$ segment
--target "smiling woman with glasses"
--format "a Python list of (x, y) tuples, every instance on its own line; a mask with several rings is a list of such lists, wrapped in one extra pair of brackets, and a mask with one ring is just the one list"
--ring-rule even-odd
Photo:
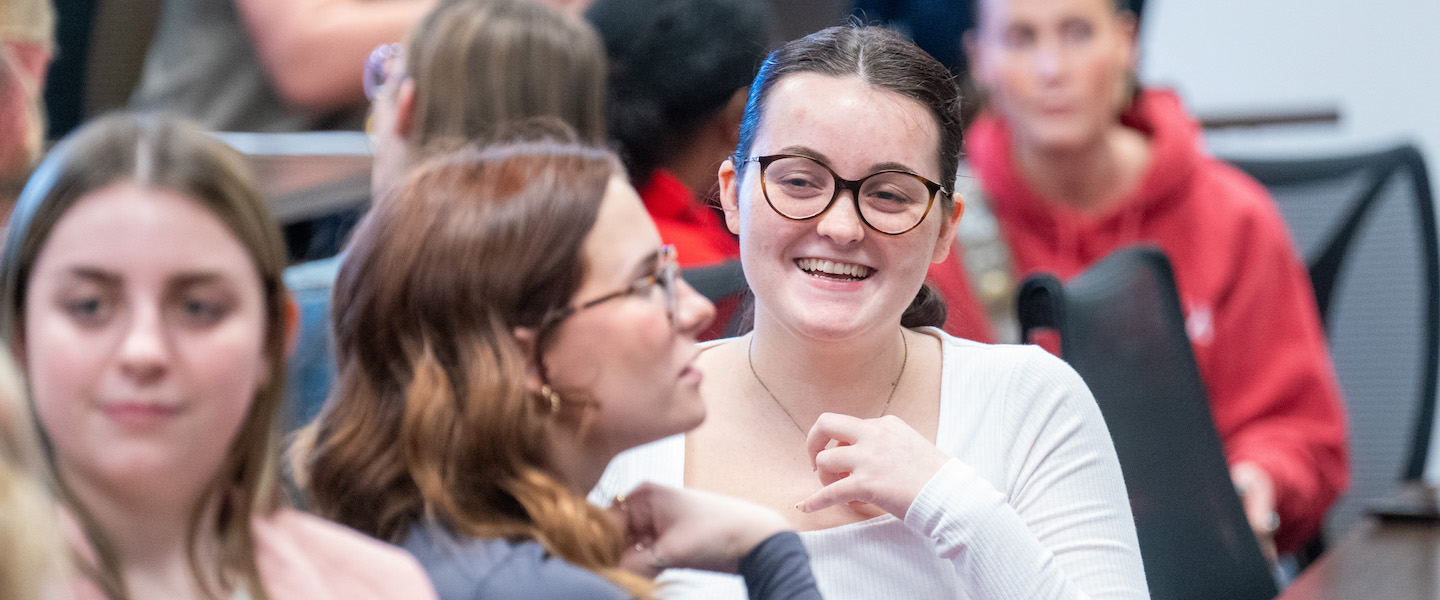
[[(923, 284), (928, 266), (946, 259), (964, 200), (952, 194), (961, 146), (959, 91), (944, 66), (892, 32), (877, 28), (837, 26), (789, 43), (768, 57), (751, 89), (735, 154), (718, 169), (726, 225), (739, 236), (742, 266), (754, 297), (754, 332), (707, 345), (695, 362), (710, 376), (699, 388), (712, 414), (700, 428), (621, 455), (591, 497), (598, 501), (645, 481), (733, 494), (780, 511), (808, 542), (820, 590), (829, 598), (1143, 598), (1147, 594), (1134, 527), (1116, 455), (1096, 404), (1081, 379), (1060, 360), (1034, 347), (984, 345), (943, 333), (944, 303)], [(674, 598), (744, 598), (744, 591), (732, 577), (679, 571), (661, 577)]]
[(394, 201), (380, 205), (359, 227), (337, 281), (333, 321), (339, 367), (337, 389), (315, 425), (301, 436), (309, 498), (318, 513), (409, 549), (430, 572), (442, 598), (648, 598), (654, 593), (649, 577), (668, 566), (742, 572), (760, 598), (818, 598), (803, 547), (780, 516), (758, 506), (694, 491), (649, 486), (633, 492), (609, 514), (585, 501), (610, 459), (621, 451), (692, 428), (704, 419), (694, 337), (714, 318), (713, 306), (677, 277), (675, 248), (664, 245), (615, 157), (602, 149), (542, 140), (446, 154), (418, 167)]

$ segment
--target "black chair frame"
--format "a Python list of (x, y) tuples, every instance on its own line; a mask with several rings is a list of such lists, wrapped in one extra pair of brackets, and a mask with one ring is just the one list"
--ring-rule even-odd
[(1316, 255), (1307, 259), (1318, 308), (1328, 334), (1332, 300), (1357, 234), (1373, 212), (1387, 183), (1399, 172), (1404, 171), (1412, 178), (1415, 186), (1415, 213), (1418, 217), (1423, 255), (1425, 302), (1423, 330), (1425, 353), (1421, 364), (1429, 366), (1420, 372), (1420, 395), (1410, 449), (1401, 477), (1406, 481), (1417, 481), (1423, 477), (1435, 413), (1437, 385), (1440, 381), (1436, 366), (1440, 364), (1440, 243), (1437, 239), (1435, 208), (1423, 157), (1414, 145), (1407, 144), (1386, 150), (1350, 156), (1318, 159), (1230, 159), (1231, 163), (1266, 185), (1293, 185), (1332, 179), (1350, 173), (1371, 171), (1363, 193), (1343, 217), (1341, 223), (1322, 244)]

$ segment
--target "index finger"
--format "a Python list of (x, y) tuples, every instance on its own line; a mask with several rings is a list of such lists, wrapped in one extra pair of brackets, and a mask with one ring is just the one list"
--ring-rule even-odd
[(816, 466), (815, 461), (816, 455), (821, 451), (833, 440), (848, 444), (854, 443), (858, 438), (864, 421), (852, 416), (836, 413), (823, 413), (818, 418), (807, 435), (806, 444), (813, 470)]

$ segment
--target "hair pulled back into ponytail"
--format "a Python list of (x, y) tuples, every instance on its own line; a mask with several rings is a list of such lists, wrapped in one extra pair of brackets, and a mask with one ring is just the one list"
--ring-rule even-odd
[(938, 289), (927, 283), (922, 286), (910, 304), (902, 314), (901, 325), (908, 328), (925, 327), (940, 327), (944, 324), (947, 314), (947, 307), (945, 299)]

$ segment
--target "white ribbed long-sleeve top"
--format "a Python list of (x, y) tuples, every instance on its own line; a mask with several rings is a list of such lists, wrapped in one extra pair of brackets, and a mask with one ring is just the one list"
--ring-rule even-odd
[[(904, 520), (888, 515), (824, 530), (801, 532), (820, 590), (828, 600), (949, 599), (1149, 598), (1135, 531), (1119, 464), (1106, 425), (1087, 387), (1070, 367), (1037, 347), (987, 345), (950, 336), (935, 328), (919, 330), (941, 339), (943, 345), (941, 399), (936, 445), (953, 458), (933, 476), (911, 505)], [(601, 504), (645, 481), (680, 487), (684, 481), (684, 438), (677, 435), (625, 452), (614, 460), (590, 497)], [(662, 598), (745, 600), (746, 594), (740, 577), (673, 569), (660, 576)]]

